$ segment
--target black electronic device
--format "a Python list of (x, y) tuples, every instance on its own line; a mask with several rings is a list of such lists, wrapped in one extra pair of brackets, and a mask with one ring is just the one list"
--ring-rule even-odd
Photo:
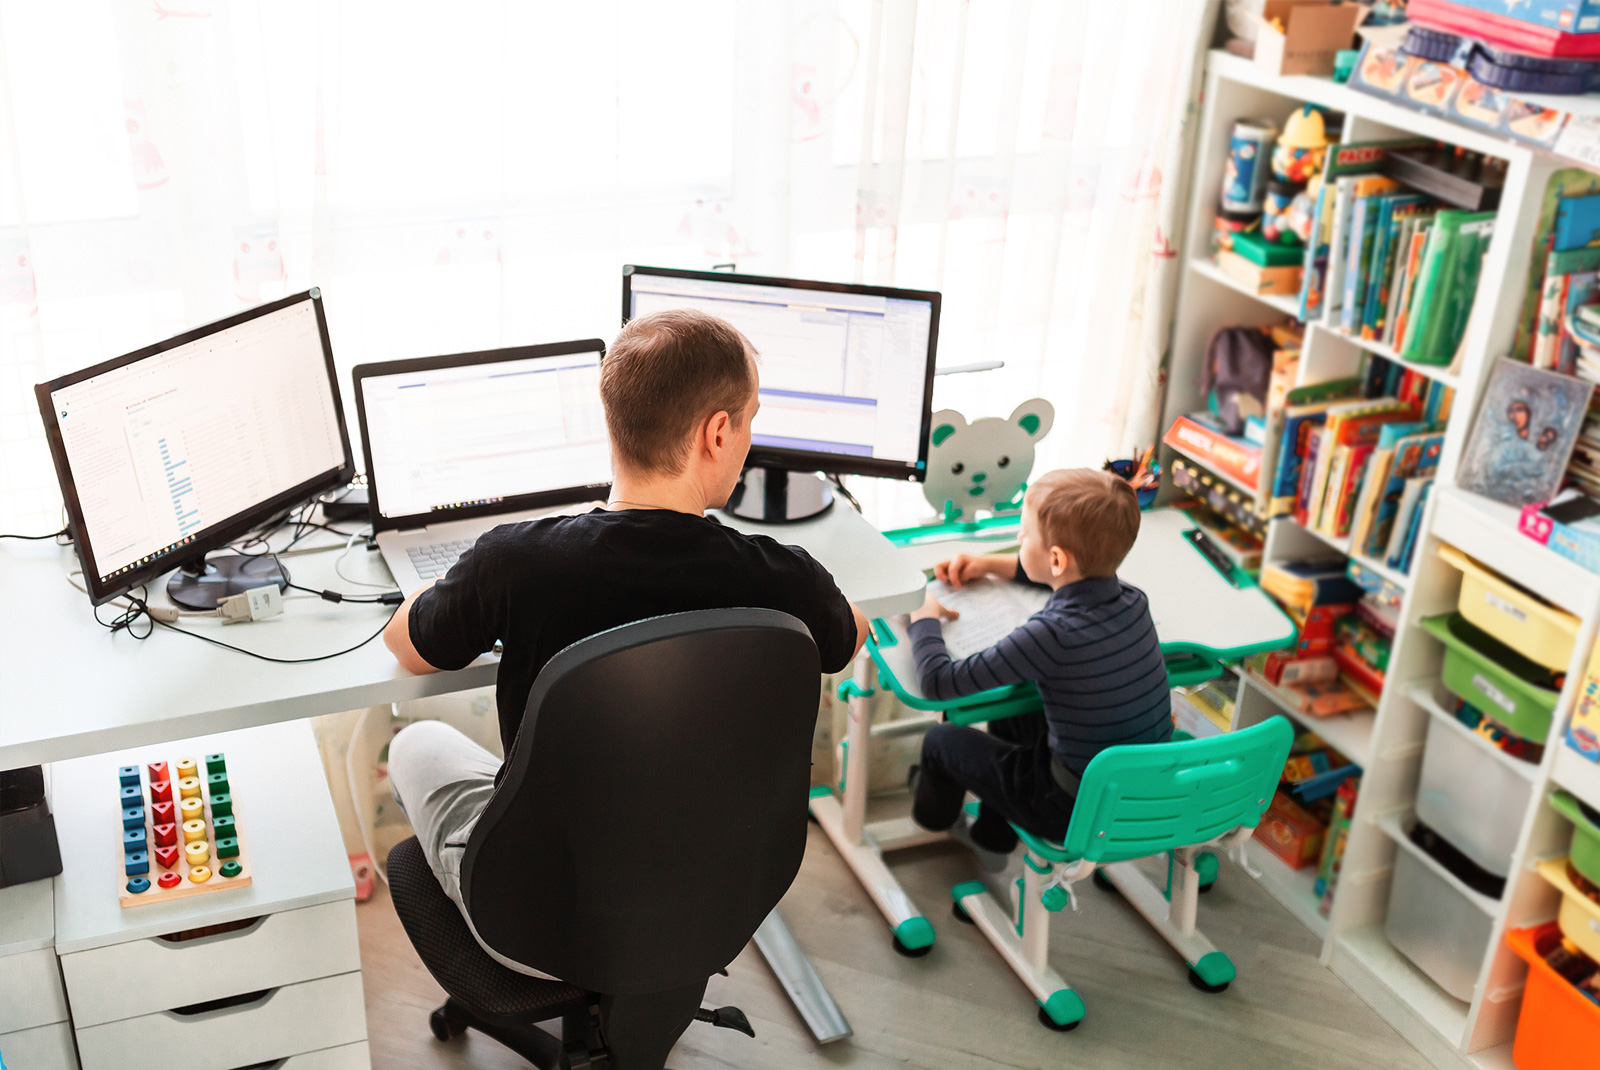
[(167, 585), (168, 596), (178, 606), (204, 611), (244, 589), (288, 582), (270, 556), (208, 555), (319, 493), (346, 484), (355, 471), (319, 289), (314, 288), (189, 331), (167, 340), (34, 387), (88, 592), (97, 606), (177, 568)]
[(865, 475), (923, 481), (926, 471), (941, 295), (937, 292), (748, 275), (627, 265), (623, 270), (623, 320), (670, 308), (694, 308), (725, 318), (743, 333), (760, 355), (760, 409), (754, 421), (747, 469), (726, 508), (738, 517), (771, 522), (800, 520), (829, 508), (833, 489), (814, 473)]
[(0, 770), (0, 888), (47, 878), (61, 873), (63, 869), (54, 822), (45, 794), (42, 767), (36, 765), (12, 770)]

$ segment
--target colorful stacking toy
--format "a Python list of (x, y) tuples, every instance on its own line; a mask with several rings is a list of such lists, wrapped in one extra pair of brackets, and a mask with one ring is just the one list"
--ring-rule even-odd
[(160, 761), (122, 766), (117, 770), (123, 858), (119, 901), (126, 907), (250, 885), (251, 877), (238, 837), (225, 754), (205, 754), (202, 765), (188, 756), (171, 763)]

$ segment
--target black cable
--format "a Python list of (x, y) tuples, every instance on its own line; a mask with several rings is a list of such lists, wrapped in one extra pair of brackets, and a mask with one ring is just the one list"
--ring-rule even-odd
[[(124, 614), (136, 620), (140, 616), (146, 616), (152, 623), (152, 627), (142, 637), (129, 630), (138, 639), (148, 638), (155, 626), (216, 646), (268, 662), (282, 664), (294, 664), (318, 662), (347, 654), (363, 647), (382, 634), (398, 610), (398, 606), (375, 632), (349, 647), (332, 653), (302, 658), (279, 658), (263, 654), (231, 644), (179, 627), (175, 624), (150, 617), (144, 600), (134, 598), (130, 593), (128, 597), (135, 607)], [(126, 623), (120, 627), (130, 627)]]
[(399, 591), (389, 592), (376, 597), (354, 597), (326, 589), (320, 590), (304, 587), (290, 582), (286, 585), (292, 589), (315, 595), (328, 602), (337, 603), (400, 605), (405, 598)]
[(829, 479), (837, 489), (855, 509), (860, 514), (863, 510), (859, 502), (855, 497), (844, 485), (841, 477), (837, 474), (830, 474)]
[(12, 539), (28, 541), (40, 541), (59, 538), (68, 534), (69, 529), (63, 528), (62, 530), (48, 534), (40, 535), (0, 534), (0, 539)]

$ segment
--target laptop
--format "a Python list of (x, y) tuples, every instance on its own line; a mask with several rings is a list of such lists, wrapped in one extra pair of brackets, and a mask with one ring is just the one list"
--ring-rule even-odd
[(378, 547), (401, 592), (408, 595), (446, 572), (480, 535), (498, 525), (574, 510), (572, 504), (606, 499), (611, 481), (611, 457), (599, 387), (603, 341), (587, 340), (361, 365), (352, 370), (367, 479), (370, 515)]

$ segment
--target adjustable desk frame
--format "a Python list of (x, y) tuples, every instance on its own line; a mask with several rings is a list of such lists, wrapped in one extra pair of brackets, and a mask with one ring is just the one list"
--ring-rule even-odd
[[(922, 732), (942, 719), (966, 726), (1040, 710), (1040, 698), (1033, 684), (1014, 685), (951, 700), (928, 699), (918, 691), (903, 624), (873, 619), (871, 636), (855, 663), (853, 677), (839, 686), (839, 697), (848, 701), (849, 717), (841, 794), (822, 788), (813, 789), (812, 812), (890, 925), (897, 951), (914, 956), (928, 953), (936, 939), (933, 926), (906, 894), (883, 860), (886, 852), (946, 840), (949, 833), (923, 830), (909, 816), (867, 824), (865, 817), (871, 778), (865, 769), (873, 738)], [(1172, 686), (1187, 686), (1217, 676), (1221, 662), (1284, 647), (1295, 639), (1294, 625), (1264, 594), (1234, 577), (1225, 578), (1183, 537), (1194, 525), (1174, 510), (1159, 509), (1144, 513), (1139, 540), (1119, 571), (1123, 578), (1146, 592), (1159, 632), (1169, 637), (1162, 644)], [(1006, 524), (989, 520), (979, 525), (944, 525), (953, 540), (940, 544), (950, 549), (1002, 550), (992, 536)], [(874, 727), (868, 699), (882, 681), (903, 704), (924, 714)], [(939, 541), (940, 528), (889, 533), (892, 540), (905, 544)], [(1237, 619), (1217, 621), (1216, 614), (1231, 614)], [(852, 775), (849, 766), (852, 760), (862, 767)], [(983, 542), (965, 541), (987, 535)]]

